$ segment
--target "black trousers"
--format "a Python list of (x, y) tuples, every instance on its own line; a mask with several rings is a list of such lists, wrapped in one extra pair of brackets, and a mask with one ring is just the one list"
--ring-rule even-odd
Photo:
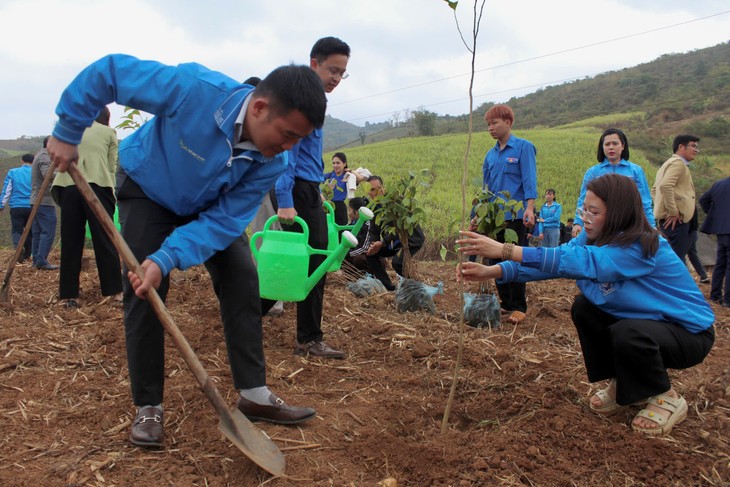
[(571, 311), (573, 321), (580, 341), (589, 382), (616, 378), (617, 404), (627, 405), (667, 391), (671, 388), (667, 369), (685, 369), (701, 363), (710, 351), (714, 342), (714, 327), (694, 335), (679, 325), (668, 322), (634, 319), (619, 319), (601, 310), (581, 294), (576, 298)]
[[(305, 221), (309, 229), (309, 245), (314, 248), (321, 249), (327, 249), (328, 241), (328, 233), (326, 217), (320, 196), (319, 183), (296, 179), (293, 191), (294, 207), (299, 217)], [(323, 336), (321, 326), (325, 281), (326, 283), (326, 273), (302, 302), (297, 302), (297, 342), (302, 343), (322, 340)], [(313, 254), (310, 258), (309, 267), (309, 275), (324, 261), (325, 256)], [(262, 299), (261, 303), (262, 313), (266, 313), (276, 302), (271, 300)], [(281, 226), (284, 230), (302, 232), (298, 224)], [(276, 278), (276, 276), (265, 276), (264, 278)]]
[(688, 221), (681, 224), (677, 224), (674, 229), (664, 227), (665, 220), (658, 220), (658, 229), (668, 241), (675, 252), (683, 263), (690, 247), (690, 225)]
[[(403, 264), (404, 258), (403, 254), (404, 250), (400, 245), (393, 249), (383, 246), (377, 254), (366, 256), (369, 271), (375, 277), (380, 280), (387, 289), (391, 290), (394, 286), (386, 270), (383, 259), (393, 256), (391, 263), (395, 272), (400, 276), (403, 276)], [(421, 246), (408, 247), (412, 258), (420, 250)]]
[[(511, 282), (513, 283), (499, 284), (496, 285), (502, 309), (509, 311), (517, 311), (526, 312), (527, 308), (526, 297), (526, 283), (521, 283)], [(527, 246), (526, 228), (522, 219), (515, 219), (508, 222), (507, 227), (515, 231), (518, 237), (517, 246)], [(505, 242), (504, 232), (500, 232), (497, 236), (497, 241), (501, 242)], [(502, 261), (498, 259), (491, 259), (489, 263), (493, 265)]]
[[(92, 240), (102, 296), (110, 296), (122, 292), (122, 282), (120, 258), (116, 249), (76, 185), (64, 187), (53, 187), (54, 200), (59, 204), (61, 219), (61, 250), (59, 288), (59, 298), (64, 299), (71, 299), (79, 297), (79, 283), (85, 239), (86, 225), (88, 221)], [(91, 187), (109, 216), (113, 218), (116, 202), (112, 188), (104, 187), (91, 183)]]
[(345, 201), (333, 201), (334, 207), (334, 220), (337, 225), (348, 225), (348, 218), (347, 205)]
[[(258, 387), (266, 384), (258, 279), (245, 234), (225, 249), (214, 254), (205, 264), (220, 304), (222, 321), (234, 386), (238, 389)], [(163, 400), (164, 380), (164, 330), (148, 301), (138, 298), (133, 291), (124, 269), (124, 315), (127, 355), (132, 394), (135, 405), (139, 406), (160, 404)], [(174, 229), (195, 219), (197, 215), (182, 217), (151, 201), (131, 179), (121, 176), (118, 193), (120, 217), (124, 238), (135, 256), (140, 262), (157, 250)], [(169, 288), (169, 276), (165, 276), (158, 292), (164, 302)]]

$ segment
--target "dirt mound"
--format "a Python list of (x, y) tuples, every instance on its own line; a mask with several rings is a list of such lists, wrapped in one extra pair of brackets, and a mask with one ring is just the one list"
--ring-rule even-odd
[[(592, 388), (587, 382), (576, 335), (568, 313), (577, 289), (569, 280), (528, 284), (528, 320), (517, 326), (505, 323), (496, 331), (466, 327), (463, 361), (447, 434), (439, 433), (453, 375), (459, 328), (459, 296), (451, 264), (419, 262), (419, 270), (428, 284), (444, 281), (444, 295), (435, 295), (436, 313), (396, 313), (393, 293), (357, 299), (335, 275), (327, 284), (324, 326), (327, 341), (349, 353), (341, 362), (293, 356), (295, 306), (287, 303), (283, 316), (264, 319), (269, 386), (292, 404), (316, 407), (317, 418), (296, 428), (258, 423), (286, 455), (288, 478), (273, 479), (252, 464), (218, 432), (216, 415), (177, 351), (168, 339), (165, 411), (166, 447), (155, 451), (135, 447), (127, 441), (133, 410), (129, 392), (121, 308), (100, 296), (93, 262), (82, 274), (81, 308), (67, 311), (56, 299), (58, 273), (18, 266), (13, 277), (9, 303), (0, 303), (0, 485), (104, 486), (111, 485), (164, 485), (373, 486), (392, 476), (400, 486), (569, 485), (728, 485), (730, 481), (730, 380), (729, 309), (715, 307), (718, 321), (716, 346), (701, 366), (671, 373), (674, 385), (690, 402), (689, 417), (666, 439), (646, 438), (632, 432), (628, 424), (637, 407), (608, 418), (589, 413), (585, 400)], [(168, 303), (172, 316), (231, 406), (234, 398), (217, 304), (204, 268), (174, 273)], [(0, 262), (7, 262), (11, 251), (0, 251)]]

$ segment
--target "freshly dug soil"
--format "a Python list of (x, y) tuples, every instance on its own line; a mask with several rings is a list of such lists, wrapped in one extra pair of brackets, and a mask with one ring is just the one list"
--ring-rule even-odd
[[(254, 465), (218, 431), (216, 414), (170, 340), (167, 345), (165, 417), (167, 439), (163, 449), (142, 449), (129, 444), (128, 433), (135, 412), (130, 397), (121, 306), (100, 296), (93, 257), (86, 259), (79, 309), (67, 310), (57, 301), (58, 273), (20, 265), (14, 270), (8, 302), (0, 304), (0, 485), (7, 486), (229, 486), (361, 486), (394, 485), (403, 486), (568, 485), (730, 485), (730, 310), (716, 306), (717, 344), (704, 363), (689, 370), (670, 372), (674, 386), (690, 403), (689, 417), (666, 438), (648, 438), (631, 431), (629, 423), (639, 407), (630, 407), (609, 418), (590, 413), (585, 401), (595, 388), (586, 379), (581, 353), (569, 311), (577, 289), (571, 281), (528, 283), (529, 308), (525, 322), (515, 326), (504, 321), (498, 330), (465, 327), (463, 358), (446, 433), (440, 431), (453, 377), (459, 338), (460, 298), (451, 263), (418, 262), (421, 279), (430, 285), (444, 282), (444, 294), (434, 296), (436, 312), (397, 313), (392, 292), (360, 299), (346, 289), (346, 279), (332, 274), (327, 282), (324, 325), (326, 342), (347, 352), (347, 359), (336, 361), (294, 356), (295, 306), (288, 302), (282, 316), (264, 318), (269, 387), (292, 404), (316, 407), (318, 417), (296, 428), (257, 423), (285, 453), (288, 478), (274, 478)], [(201, 267), (175, 273), (167, 304), (176, 322), (231, 406), (237, 393), (232, 388), (218, 306), (206, 271)], [(0, 262), (7, 262), (12, 252), (3, 249)]]

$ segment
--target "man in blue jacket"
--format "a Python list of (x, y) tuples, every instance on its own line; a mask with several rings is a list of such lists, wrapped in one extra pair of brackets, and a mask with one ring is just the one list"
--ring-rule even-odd
[(273, 71), (255, 88), (194, 63), (169, 66), (124, 55), (108, 55), (83, 70), (64, 92), (56, 110), (59, 119), (47, 148), (61, 173), (78, 157), (77, 146), (86, 127), (90, 125), (104, 106), (114, 101), (156, 115), (120, 144), (117, 192), (120, 220), (124, 237), (144, 270), (144, 279), (128, 271), (124, 284), (124, 315), (128, 364), (133, 399), (138, 411), (129, 437), (134, 445), (159, 446), (163, 443), (164, 331), (144, 295), (155, 287), (164, 301), (169, 288), (169, 271), (205, 263), (219, 300), (233, 383), (240, 392), (236, 406), (250, 419), (292, 425), (314, 417), (314, 409), (289, 406), (266, 387), (258, 278), (244, 230), (256, 213), (261, 200), (287, 166), (287, 150), (324, 122), (326, 100), (320, 79), (306, 66), (284, 66)]
[[(326, 218), (323, 209), (319, 185), (324, 181), (324, 166), (322, 158), (323, 146), (323, 132), (317, 127), (314, 131), (291, 149), (289, 167), (276, 183), (277, 213), (284, 229), (290, 231), (301, 231), (298, 225), (293, 225), (295, 215), (301, 217), (307, 224), (309, 231), (309, 246), (319, 249), (328, 249), (328, 234)], [(346, 355), (342, 351), (334, 349), (324, 342), (321, 326), (325, 281), (324, 276), (304, 300), (297, 303), (297, 342), (294, 354), (311, 355), (326, 358), (342, 359)], [(341, 80), (347, 77), (346, 69), (350, 54), (350, 47), (340, 39), (333, 37), (325, 37), (317, 41), (310, 51), (310, 68), (320, 78), (326, 93), (330, 93), (337, 87)], [(324, 260), (324, 256), (319, 255), (310, 257), (310, 273)], [(262, 300), (264, 314), (276, 303), (269, 300)]]
[(712, 274), (710, 297), (711, 300), (726, 307), (730, 307), (730, 211), (730, 176), (714, 183), (711, 188), (700, 197), (699, 201), (700, 205), (707, 216), (701, 228), (702, 233), (715, 234), (717, 238), (717, 255)]
[[(10, 169), (7, 174), (0, 195), (0, 211), (4, 210), (5, 206), (10, 206), (11, 230), (13, 245), (17, 247), (31, 213), (31, 205), (30, 201), (31, 191), (31, 167), (34, 155), (30, 154), (24, 154), (21, 159), (22, 163), (20, 167)], [(24, 248), (17, 261), (21, 263), (32, 255), (32, 236), (29, 232), (24, 243)]]

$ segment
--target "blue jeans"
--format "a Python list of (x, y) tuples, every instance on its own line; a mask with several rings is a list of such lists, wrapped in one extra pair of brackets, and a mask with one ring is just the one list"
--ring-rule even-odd
[(545, 228), (543, 231), (543, 240), (541, 246), (544, 247), (556, 247), (559, 245), (560, 237), (560, 228)]
[(57, 219), (56, 214), (56, 207), (53, 205), (40, 205), (34, 219), (32, 226), (32, 245), (33, 265), (39, 267), (49, 264), (47, 258), (52, 247), (55, 236)]

